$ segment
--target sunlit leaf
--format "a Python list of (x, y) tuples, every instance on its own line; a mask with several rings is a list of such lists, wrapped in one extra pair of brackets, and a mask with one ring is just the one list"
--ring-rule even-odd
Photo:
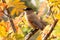
[(59, 13), (55, 15), (55, 18), (60, 20), (60, 13)]
[(13, 7), (12, 12), (11, 10), (11, 15), (14, 15), (16, 13), (17, 16), (19, 13), (20, 11), (20, 13), (24, 11), (23, 9), (26, 8), (25, 3), (24, 2), (20, 2), (20, 0), (14, 0), (12, 1), (11, 1), (7, 3), (8, 7), (9, 9), (9, 7)]
[(38, 40), (42, 40), (42, 36), (40, 35), (35, 39)]
[(15, 8), (11, 11), (11, 15), (14, 15), (16, 12), (16, 8)]

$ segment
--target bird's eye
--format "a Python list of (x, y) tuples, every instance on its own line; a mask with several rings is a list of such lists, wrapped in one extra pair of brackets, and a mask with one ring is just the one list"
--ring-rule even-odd
[(24, 11), (33, 10), (32, 8), (27, 8), (25, 9), (24, 10)]

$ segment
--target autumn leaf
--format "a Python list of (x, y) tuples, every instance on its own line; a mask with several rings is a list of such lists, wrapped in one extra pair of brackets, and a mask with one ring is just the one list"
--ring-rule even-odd
[(11, 11), (11, 15), (14, 15), (16, 11), (16, 8), (15, 8)]
[[(17, 16), (19, 13), (20, 11), (20, 13), (24, 11), (23, 9), (27, 7), (26, 6), (25, 3), (20, 1), (21, 0), (13, 0), (15, 1), (11, 0), (12, 1), (8, 0), (10, 1), (7, 3), (8, 7), (8, 8), (13, 7), (13, 9), (11, 11), (11, 15), (14, 15), (16, 13)], [(7, 2), (7, 0), (5, 1)]]
[(60, 21), (60, 13), (54, 15), (56, 19), (59, 19)]
[[(4, 21), (1, 21), (0, 24), (0, 29), (1, 27), (0, 32), (0, 36), (4, 36), (2, 37), (7, 36), (6, 27), (6, 25)], [(3, 34), (3, 32), (4, 32), (4, 33)]]
[(2, 17), (4, 15), (0, 6), (0, 17)]
[(38, 40), (42, 40), (42, 35), (40, 35), (35, 39)]
[(3, 12), (0, 12), (0, 17), (2, 17), (4, 15)]
[(6, 6), (7, 9), (7, 4), (5, 3), (0, 3), (0, 6), (3, 11)]

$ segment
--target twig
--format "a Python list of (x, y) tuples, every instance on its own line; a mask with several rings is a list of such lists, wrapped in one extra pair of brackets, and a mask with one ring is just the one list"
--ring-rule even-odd
[(49, 32), (45, 35), (44, 36), (42, 39), (43, 40), (47, 40), (47, 39), (50, 35), (55, 27), (56, 23), (57, 25), (58, 20), (55, 20), (53, 24), (52, 23), (51, 28)]
[(36, 29), (32, 31), (26, 35), (25, 40), (29, 40), (39, 29)]

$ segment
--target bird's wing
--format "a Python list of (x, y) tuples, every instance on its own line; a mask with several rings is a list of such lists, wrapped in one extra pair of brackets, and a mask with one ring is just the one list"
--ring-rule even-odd
[(35, 15), (30, 15), (30, 17), (28, 19), (29, 22), (34, 26), (42, 30), (43, 30), (43, 25)]

